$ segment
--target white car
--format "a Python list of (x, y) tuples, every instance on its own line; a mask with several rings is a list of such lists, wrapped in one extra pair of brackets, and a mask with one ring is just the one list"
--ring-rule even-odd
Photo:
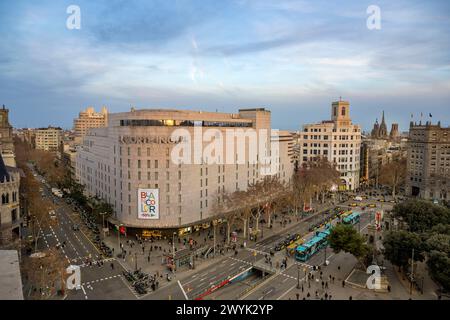
[(356, 196), (355, 198), (354, 196), (354, 201), (361, 201), (364, 199), (360, 196)]

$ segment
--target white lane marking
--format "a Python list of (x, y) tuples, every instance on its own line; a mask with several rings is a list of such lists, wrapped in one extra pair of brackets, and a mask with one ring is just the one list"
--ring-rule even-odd
[(85, 290), (83, 284), (81, 287), (83, 292), (85, 296), (86, 301), (88, 298)]
[(183, 288), (180, 281), (178, 279), (178, 284), (186, 300), (189, 300), (186, 293)]

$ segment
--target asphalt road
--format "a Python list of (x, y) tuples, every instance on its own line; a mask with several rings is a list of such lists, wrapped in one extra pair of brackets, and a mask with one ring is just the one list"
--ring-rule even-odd
[[(252, 267), (255, 263), (260, 261), (274, 248), (277, 243), (289, 234), (298, 233), (305, 235), (308, 231), (309, 226), (315, 223), (324, 217), (321, 212), (305, 222), (295, 223), (281, 234), (272, 236), (251, 244), (245, 249), (239, 249), (237, 255), (227, 256), (217, 260), (213, 265), (202, 265), (188, 276), (159, 289), (141, 296), (137, 295), (121, 274), (126, 269), (114, 258), (104, 259), (89, 237), (89, 230), (80, 222), (79, 217), (64, 200), (53, 196), (50, 191), (41, 183), (47, 197), (55, 200), (58, 225), (42, 230), (43, 236), (39, 244), (40, 248), (59, 246), (65, 242), (65, 246), (60, 248), (64, 256), (71, 264), (81, 266), (81, 286), (79, 290), (67, 291), (67, 299), (196, 299), (209, 290), (217, 288), (227, 280)], [(297, 268), (291, 264), (288, 268), (256, 289), (246, 298), (261, 299), (273, 299), (280, 298), (297, 283)], [(249, 286), (233, 284), (216, 290), (211, 296), (220, 298), (223, 289), (224, 297), (229, 298), (238, 295)], [(323, 253), (319, 252), (306, 263), (306, 268), (323, 263)], [(104, 265), (85, 265), (85, 260), (89, 257), (96, 261), (102, 260)], [(363, 231), (370, 215), (364, 214), (361, 220), (361, 227)], [(72, 227), (75, 222), (81, 227), (79, 231), (73, 231)], [(329, 248), (329, 260), (333, 254)], [(252, 249), (257, 251), (256, 257)], [(41, 182), (42, 177), (36, 177)], [(342, 208), (345, 204), (338, 205)], [(114, 268), (110, 267), (112, 262)]]
[[(66, 290), (67, 295), (66, 299), (82, 300), (91, 299), (136, 299), (138, 296), (123, 277), (122, 273), (126, 269), (114, 258), (104, 259), (99, 251), (91, 241), (89, 235), (90, 231), (84, 225), (79, 218), (78, 213), (74, 212), (71, 206), (66, 203), (63, 198), (56, 198), (51, 192), (42, 182), (42, 178), (38, 174), (36, 178), (40, 183), (46, 197), (54, 201), (56, 217), (58, 221), (57, 225), (41, 229), (42, 236), (38, 244), (39, 249), (59, 247), (69, 264), (80, 266), (81, 276), (81, 288), (72, 290)], [(81, 230), (75, 231), (71, 228), (75, 223), (79, 226)], [(85, 263), (89, 259), (94, 263), (91, 265)], [(100, 260), (102, 264), (98, 263)], [(110, 265), (113, 264), (114, 268)]]
[[(297, 287), (298, 282), (298, 278), (300, 275), (300, 283), (304, 283), (307, 272), (312, 272), (314, 275), (313, 266), (323, 265), (325, 258), (329, 261), (330, 265), (333, 263), (333, 259), (335, 255), (331, 249), (327, 248), (321, 250), (307, 261), (303, 263), (298, 262), (293, 259), (289, 259), (290, 263), (287, 269), (276, 275), (271, 278), (245, 296), (245, 300), (276, 300), (285, 298), (291, 291)], [(369, 211), (360, 211), (364, 214), (361, 215), (360, 226), (357, 223), (354, 227), (362, 233), (367, 232), (367, 228), (373, 218)], [(354, 208), (359, 211), (360, 208)]]

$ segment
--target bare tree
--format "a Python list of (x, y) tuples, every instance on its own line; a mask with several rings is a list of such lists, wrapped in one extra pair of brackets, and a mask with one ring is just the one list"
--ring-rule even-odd
[(380, 183), (388, 186), (392, 188), (392, 196), (395, 197), (397, 188), (404, 183), (406, 176), (406, 171), (407, 167), (406, 158), (402, 158), (398, 159), (395, 159), (382, 166), (381, 171), (379, 178)]
[(67, 278), (66, 269), (69, 263), (64, 257), (58, 249), (49, 249), (44, 251), (43, 251), (38, 255), (34, 255), (27, 257), (25, 257), (21, 266), (21, 271), (27, 282), (31, 284), (32, 297), (36, 299), (47, 299), (55, 293), (57, 283), (59, 282), (61, 290), (64, 292), (65, 288), (65, 283)]

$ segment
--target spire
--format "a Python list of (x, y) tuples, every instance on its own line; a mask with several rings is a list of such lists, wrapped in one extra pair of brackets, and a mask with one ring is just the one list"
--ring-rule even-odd
[(382, 116), (382, 123), (385, 123), (385, 120), (384, 111), (383, 109)]

